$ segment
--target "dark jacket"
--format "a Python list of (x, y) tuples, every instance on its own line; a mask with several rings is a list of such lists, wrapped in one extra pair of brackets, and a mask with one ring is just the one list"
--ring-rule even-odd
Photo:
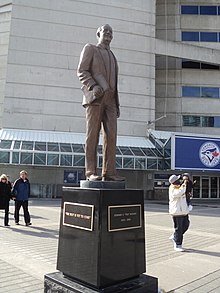
[(0, 209), (5, 209), (7, 205), (8, 205), (11, 197), (11, 188), (9, 184), (7, 183), (0, 182)]
[(28, 179), (24, 180), (20, 178), (15, 181), (12, 191), (12, 195), (16, 197), (16, 200), (25, 201), (23, 200), (28, 200), (28, 199), (30, 195), (30, 184)]
[(186, 193), (187, 195), (192, 193), (192, 192), (194, 185), (192, 181), (190, 180), (189, 179), (186, 185)]

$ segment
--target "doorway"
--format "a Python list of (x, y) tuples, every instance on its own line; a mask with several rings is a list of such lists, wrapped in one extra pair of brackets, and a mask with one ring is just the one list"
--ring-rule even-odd
[(196, 198), (219, 198), (219, 185), (220, 179), (219, 177), (211, 176), (193, 176), (193, 182), (195, 182), (193, 190), (193, 197)]

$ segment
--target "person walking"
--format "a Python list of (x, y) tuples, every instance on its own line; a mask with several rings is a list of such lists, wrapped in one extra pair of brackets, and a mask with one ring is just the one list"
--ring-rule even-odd
[(183, 252), (184, 248), (182, 247), (183, 237), (184, 233), (188, 230), (189, 226), (190, 223), (188, 213), (189, 215), (189, 208), (186, 199), (186, 184), (184, 183), (181, 184), (180, 177), (181, 179), (181, 175), (173, 175), (169, 177), (169, 184), (170, 182), (169, 191), (169, 212), (172, 217), (174, 226), (174, 233), (171, 238), (174, 242), (174, 250), (179, 252)]
[(13, 184), (12, 194), (15, 198), (15, 214), (14, 212), (15, 221), (16, 225), (19, 225), (19, 213), (21, 206), (22, 206), (24, 213), (24, 218), (26, 226), (28, 226), (32, 224), (30, 221), (30, 215), (28, 209), (28, 199), (30, 195), (30, 184), (28, 179), (27, 176), (28, 175), (26, 171), (24, 170), (23, 169), (20, 173), (20, 177), (15, 181), (14, 186)]
[(6, 210), (5, 211), (4, 224), (5, 226), (9, 226), (9, 204), (11, 197), (11, 186), (8, 182), (7, 175), (3, 174), (0, 177), (0, 209)]
[[(116, 58), (110, 48), (110, 44), (113, 38), (113, 32), (111, 26), (106, 24), (97, 29), (97, 33), (98, 45), (86, 44), (81, 53), (77, 73), (79, 79), (82, 84), (83, 98), (83, 105), (86, 109), (86, 125), (85, 162), (86, 176), (88, 180), (93, 181), (101, 180), (112, 181), (124, 181), (124, 178), (116, 175), (116, 149), (117, 127), (117, 119), (120, 115), (118, 91), (117, 87), (118, 73), (118, 67)], [(101, 127), (102, 125), (103, 139), (103, 159), (102, 176), (97, 175), (97, 149)]]

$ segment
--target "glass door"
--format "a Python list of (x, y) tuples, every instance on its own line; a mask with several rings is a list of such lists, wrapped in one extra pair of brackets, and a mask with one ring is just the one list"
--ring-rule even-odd
[(200, 198), (200, 189), (201, 191), (200, 184), (200, 176), (193, 176), (194, 187), (193, 190), (193, 198)]
[(201, 189), (202, 194), (201, 194), (202, 196), (200, 197), (205, 198), (209, 198), (210, 196), (209, 197), (210, 183), (210, 179), (211, 178), (207, 177), (202, 176), (202, 191)]
[(215, 198), (219, 197), (219, 193), (218, 182), (218, 177), (211, 177), (211, 198)]
[(220, 186), (220, 177), (199, 176), (193, 176), (194, 187), (193, 190), (193, 197), (196, 198), (219, 198), (220, 196), (220, 190), (219, 192)]

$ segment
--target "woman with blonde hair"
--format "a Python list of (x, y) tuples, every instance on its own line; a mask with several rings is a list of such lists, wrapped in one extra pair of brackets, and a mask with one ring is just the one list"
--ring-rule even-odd
[(11, 187), (9, 183), (8, 182), (7, 176), (6, 174), (2, 174), (0, 177), (0, 209), (6, 210), (5, 211), (4, 224), (5, 226), (9, 226), (9, 203), (11, 196)]

